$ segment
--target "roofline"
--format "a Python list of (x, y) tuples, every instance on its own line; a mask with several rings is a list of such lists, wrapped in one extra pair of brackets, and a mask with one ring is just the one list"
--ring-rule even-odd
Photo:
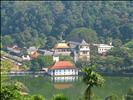
[(75, 67), (71, 67), (73, 68), (54, 68), (56, 69), (49, 68), (49, 70), (53, 70), (60, 69), (79, 69)]

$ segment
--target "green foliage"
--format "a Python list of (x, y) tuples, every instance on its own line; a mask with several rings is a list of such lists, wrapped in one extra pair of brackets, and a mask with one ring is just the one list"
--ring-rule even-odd
[[(12, 63), (10, 60), (2, 60), (1, 63), (1, 72), (4, 73), (9, 72), (13, 64)], [(5, 75), (1, 75), (1, 84), (5, 84), (5, 81), (7, 81), (8, 77)]]
[(121, 66), (131, 66), (132, 64), (132, 56), (131, 58), (132, 52), (130, 52), (130, 49), (122, 48), (114, 48), (110, 50), (108, 54), (114, 56), (115, 57), (119, 57), (119, 59), (123, 59), (123, 65)]
[(27, 69), (29, 69), (32, 64), (31, 65), (31, 61), (23, 61), (22, 63), (24, 68)]
[(47, 41), (45, 48), (49, 49), (53, 48), (56, 43), (57, 43), (57, 39), (56, 38), (52, 36), (48, 36)]
[(105, 100), (119, 100), (117, 96), (116, 95), (113, 95), (106, 97)]
[(122, 41), (119, 39), (114, 39), (113, 42), (113, 46), (118, 47), (122, 46)]
[[(30, 46), (34, 45), (38, 47), (45, 47), (46, 45), (46, 41), (48, 44), (47, 39), (50, 36), (56, 37), (54, 38), (59, 39), (66, 39), (66, 37), (70, 37), (70, 39), (80, 38), (84, 38), (88, 42), (94, 42), (96, 41), (98, 35), (99, 39), (98, 40), (103, 43), (103, 42), (107, 42), (108, 38), (116, 39), (120, 39), (123, 43), (130, 41), (133, 37), (132, 33), (133, 33), (132, 13), (133, 13), (132, 1), (117, 2), (115, 1), (108, 2), (104, 1), (95, 1), (97, 2), (89, 1), (85, 1), (81, 2), (77, 1), (72, 2), (56, 1), (52, 2), (42, 1), (33, 2), (27, 1), (28, 2), (22, 1), (2, 1), (1, 4), (1, 31), (3, 39), (8, 41), (3, 41), (3, 45), (9, 45), (15, 42), (17, 44), (20, 46)], [(78, 31), (83, 32), (82, 34), (78, 32), (75, 38), (70, 32), (79, 29)], [(50, 49), (54, 42), (52, 42), (50, 47), (46, 47)], [(7, 35), (9, 36), (11, 37), (7, 37)], [(79, 28), (82, 27), (84, 28)], [(90, 34), (93, 33), (95, 34)]]
[(108, 71), (111, 72), (109, 71), (115, 72), (120, 71), (124, 69), (127, 69), (132, 66), (133, 62), (132, 63), (133, 57), (133, 55), (132, 48), (122, 47), (114, 47), (108, 51), (106, 56), (101, 56), (94, 53), (91, 57), (91, 65), (96, 64), (97, 64), (98, 68), (102, 68), (100, 69), (104, 71)]
[(45, 35), (46, 34), (38, 33), (36, 29), (28, 28), (26, 28), (23, 32), (19, 33), (21, 35), (16, 34), (18, 33), (12, 35), (17, 38), (15, 38), (15, 42), (19, 44), (20, 47), (25, 47), (23, 46), (29, 47), (30, 46), (34, 46), (38, 48), (40, 47), (44, 47), (46, 42), (47, 42), (47, 39)]
[(62, 61), (73, 61), (73, 58), (70, 56), (59, 55), (59, 60)]
[(44, 56), (44, 60), (45, 62), (44, 67), (47, 67), (53, 64), (54, 63), (53, 60), (52, 56)]
[(72, 29), (72, 33), (71, 31), (70, 34), (68, 36), (68, 40), (74, 40), (85, 39), (85, 41), (89, 42), (87, 43), (92, 43), (97, 41), (97, 35), (95, 31), (94, 30), (83, 27), (81, 28), (77, 28), (73, 30)]
[(128, 92), (126, 96), (125, 95), (125, 100), (133, 100), (133, 88), (131, 87)]
[(125, 44), (125, 47), (132, 48), (133, 48), (133, 39), (131, 40)]
[(4, 48), (6, 48), (8, 46), (13, 44), (14, 43), (14, 39), (9, 35), (6, 35), (1, 38), (1, 42)]
[(102, 86), (104, 82), (104, 81), (103, 77), (99, 74), (93, 71), (92, 72), (92, 68), (86, 67), (82, 69), (83, 74), (84, 72), (83, 80), (89, 87), (100, 86)]
[(62, 94), (56, 94), (56, 96), (55, 94), (51, 100), (70, 100)]
[(36, 61), (40, 64), (38, 65), (42, 67), (40, 68), (43, 68), (46, 62), (45, 60), (45, 56), (41, 55), (39, 55), (36, 59), (38, 60)]
[(25, 66), (27, 70), (28, 69), (29, 69), (33, 71), (38, 71), (42, 70), (43, 67), (47, 67), (53, 64), (54, 63), (53, 60), (52, 56), (47, 56), (39, 55), (38, 57), (30, 61), (23, 61), (23, 66)]
[(86, 66), (90, 65), (90, 62), (86, 61), (82, 61), (80, 60), (76, 62), (76, 67), (81, 68), (85, 67)]
[(15, 82), (14, 84), (16, 88), (18, 91), (27, 93), (28, 91), (28, 89), (23, 83), (19, 82)]
[(2, 85), (1, 88), (1, 95), (0, 93), (1, 100), (22, 100), (22, 96), (18, 90), (17, 90), (15, 86), (11, 85)]
[(31, 63), (30, 70), (34, 71), (38, 71), (42, 70), (42, 69), (38, 62), (37, 58), (32, 60), (31, 59)]
[(45, 100), (45, 98), (41, 95), (35, 95), (31, 96), (31, 99), (29, 100)]
[(11, 67), (12, 67), (12, 62), (8, 60), (2, 60), (1, 63), (1, 72), (9, 72)]

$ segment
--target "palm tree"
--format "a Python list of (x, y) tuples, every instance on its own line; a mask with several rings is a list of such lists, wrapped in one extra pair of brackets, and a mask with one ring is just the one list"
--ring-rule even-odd
[(92, 68), (96, 67), (94, 66), (90, 67), (86, 67), (82, 68), (82, 72), (84, 73), (83, 78), (83, 82), (87, 85), (87, 89), (85, 91), (85, 100), (91, 100), (92, 94), (92, 89), (91, 91), (92, 87), (93, 87), (95, 86), (100, 87), (103, 85), (104, 81), (103, 77), (99, 74), (95, 72), (94, 72)]

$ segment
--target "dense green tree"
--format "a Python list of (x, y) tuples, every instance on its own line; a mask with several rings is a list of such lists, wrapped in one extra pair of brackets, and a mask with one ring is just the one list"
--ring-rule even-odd
[(118, 47), (122, 46), (122, 43), (120, 39), (114, 39), (113, 42), (113, 46)]
[(5, 48), (8, 46), (9, 46), (13, 45), (14, 41), (14, 40), (10, 35), (6, 35), (1, 37), (1, 41), (3, 45), (4, 49)]
[(46, 62), (45, 60), (45, 56), (41, 55), (40, 55), (36, 58), (38, 63), (41, 68), (43, 68)]
[[(13, 65), (11, 61), (9, 60), (2, 60), (1, 63), (1, 73), (4, 73), (8, 75), (7, 71), (8, 73)], [(1, 86), (3, 83), (4, 85), (6, 81), (7, 83), (8, 77), (5, 75), (1, 75)]]
[(1, 88), (1, 95), (0, 93), (1, 100), (22, 100), (22, 96), (15, 86), (11, 85), (2, 85)]
[(56, 94), (56, 96), (55, 94), (51, 100), (70, 100), (62, 94)]
[(45, 98), (41, 95), (32, 95), (30, 100), (45, 100)]
[(54, 63), (53, 60), (52, 56), (45, 56), (44, 59), (45, 62), (44, 67), (48, 67), (52, 65)]
[(133, 50), (133, 39), (131, 40), (125, 44), (125, 47), (132, 48)]
[(36, 46), (37, 48), (42, 47), (44, 47), (47, 40), (45, 34), (39, 33), (38, 34), (37, 30), (31, 28), (26, 28), (22, 33), (21, 31), (20, 35), (16, 34), (13, 35), (16, 37), (16, 40), (15, 40), (18, 44), (20, 47), (25, 47), (26, 46), (27, 47), (32, 46)]
[(76, 67), (81, 68), (86, 67), (84, 66), (89, 66), (90, 64), (90, 62), (86, 61), (82, 61), (80, 60), (76, 62)]
[(70, 33), (68, 36), (68, 40), (78, 40), (85, 39), (85, 41), (89, 42), (87, 43), (92, 43), (97, 41), (97, 35), (95, 31), (94, 30), (82, 27), (83, 28), (79, 28), (75, 29), (71, 32)]
[(57, 43), (57, 39), (56, 38), (52, 36), (48, 36), (47, 41), (45, 47), (45, 48), (49, 49), (53, 48), (56, 43)]
[[(132, 29), (133, 23), (132, 24), (133, 11), (132, 6), (133, 2), (131, 1), (118, 2), (114, 1), (109, 2), (103, 1), (95, 1), (97, 2), (89, 1), (72, 1), (74, 2), (66, 1), (56, 1), (52, 2), (48, 1), (40, 1), (34, 2), (26, 1), (2, 1), (1, 4), (1, 29), (2, 37), (6, 35), (10, 35), (15, 41), (14, 42), (20, 46), (27, 45), (29, 46), (34, 45), (38, 47), (44, 47), (46, 42), (47, 38), (50, 34), (51, 35), (59, 39), (66, 39), (66, 38), (72, 30), (82, 27), (84, 27), (95, 31), (97, 34), (99, 42), (108, 42), (108, 38), (116, 39), (120, 39), (123, 43), (125, 43), (129, 41), (133, 38), (133, 27)], [(95, 37), (88, 35), (93, 38), (90, 39), (89, 37), (85, 37), (86, 40), (87, 38), (87, 42), (95, 42)], [(37, 33), (33, 35), (30, 31), (24, 35), (24, 32), (28, 29), (26, 28), (30, 27), (33, 33)], [(75, 38), (83, 38), (84, 36), (85, 35), (80, 35)], [(2, 44), (7, 44), (7, 41), (2, 42), (6, 42)], [(75, 37), (71, 37), (72, 39)]]
[(31, 59), (31, 63), (30, 70), (34, 71), (38, 71), (42, 70), (40, 65), (39, 64), (37, 59), (33, 59), (32, 61)]

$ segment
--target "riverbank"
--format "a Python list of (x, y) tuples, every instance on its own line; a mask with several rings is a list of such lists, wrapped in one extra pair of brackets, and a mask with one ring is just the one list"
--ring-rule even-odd
[[(12, 71), (10, 72), (1, 72), (1, 75), (12, 76), (20, 76), (33, 75), (44, 76), (49, 74), (45, 71), (35, 71), (37, 72), (29, 71)], [(104, 76), (115, 76), (118, 77), (116, 76), (124, 77), (122, 76), (129, 77), (133, 77), (133, 73), (119, 72), (97, 72)], [(83, 75), (82, 74), (82, 72), (79, 72), (79, 76)]]

